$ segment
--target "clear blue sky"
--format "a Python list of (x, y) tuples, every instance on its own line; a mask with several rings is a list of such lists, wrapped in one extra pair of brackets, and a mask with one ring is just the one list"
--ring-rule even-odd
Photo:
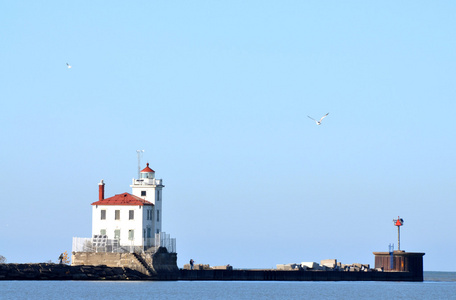
[[(406, 220), (401, 232), (401, 249), (424, 253), (424, 270), (456, 271), (455, 252), (456, 142), (455, 138), (456, 2), (450, 1), (249, 1), (4, 1), (0, 6), (0, 31), (1, 167), (0, 252), (10, 263), (56, 261), (61, 251), (71, 251), (72, 237), (91, 236), (91, 203), (98, 199), (98, 181), (105, 179), (107, 197), (130, 191), (131, 179), (137, 175), (136, 149), (145, 149), (143, 163), (149, 162), (159, 178), (164, 179), (163, 229), (177, 239), (179, 267), (192, 258), (198, 263), (239, 267), (274, 267), (279, 264), (335, 258), (344, 263), (374, 263), (373, 251), (387, 251), (390, 243), (397, 245), (397, 229), (391, 221), (399, 216)], [(319, 118), (329, 111), (329, 115), (319, 127), (307, 115)]]

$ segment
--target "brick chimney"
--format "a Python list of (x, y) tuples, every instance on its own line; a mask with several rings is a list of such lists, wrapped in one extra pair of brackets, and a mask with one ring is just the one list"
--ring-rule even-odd
[(102, 179), (98, 185), (99, 185), (99, 201), (103, 200), (104, 198), (104, 189), (105, 183), (103, 181)]

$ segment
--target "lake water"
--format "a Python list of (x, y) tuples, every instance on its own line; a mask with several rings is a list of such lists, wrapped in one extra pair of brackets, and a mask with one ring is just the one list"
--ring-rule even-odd
[(456, 299), (456, 272), (425, 272), (425, 282), (276, 282), (269, 282), (265, 281), (257, 282), (236, 281), (232, 282), (226, 281), (181, 281), (169, 282), (121, 281), (0, 281), (0, 299), (139, 299), (305, 299), (444, 299)]

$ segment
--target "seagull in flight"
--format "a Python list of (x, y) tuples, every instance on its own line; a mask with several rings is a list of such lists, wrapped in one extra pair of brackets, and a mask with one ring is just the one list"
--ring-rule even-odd
[(68, 63), (66, 63), (67, 67), (70, 69), (72, 66)]
[(327, 116), (328, 116), (329, 113), (325, 114), (322, 118), (321, 116), (321, 119), (318, 121), (313, 118), (309, 116), (308, 117), (316, 122), (317, 125), (321, 125), (322, 120)]

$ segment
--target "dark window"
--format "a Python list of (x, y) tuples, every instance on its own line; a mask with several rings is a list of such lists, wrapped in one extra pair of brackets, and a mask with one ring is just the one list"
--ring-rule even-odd
[(160, 217), (159, 210), (157, 210), (157, 222), (161, 221), (160, 220)]
[(120, 210), (115, 210), (115, 220), (120, 220)]
[(101, 210), (101, 220), (106, 220), (106, 210)]
[(146, 196), (146, 191), (141, 191), (141, 196)]
[(129, 210), (129, 220), (133, 220), (134, 218), (134, 210)]

